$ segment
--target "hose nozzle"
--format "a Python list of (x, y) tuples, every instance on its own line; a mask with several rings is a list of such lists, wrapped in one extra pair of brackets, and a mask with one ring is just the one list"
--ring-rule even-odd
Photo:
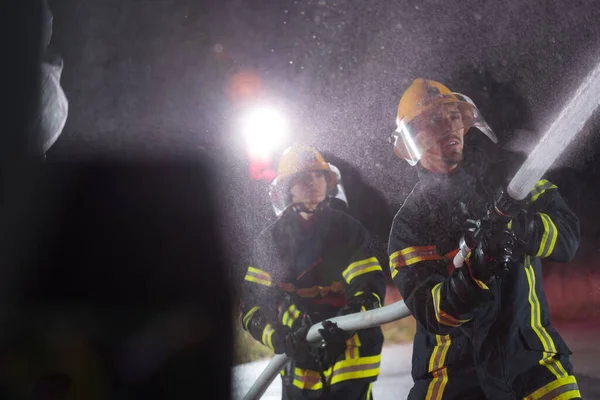
[(514, 199), (510, 196), (506, 190), (502, 189), (494, 201), (494, 205), (493, 210), (500, 218), (509, 220), (523, 209), (525, 204), (522, 202)]

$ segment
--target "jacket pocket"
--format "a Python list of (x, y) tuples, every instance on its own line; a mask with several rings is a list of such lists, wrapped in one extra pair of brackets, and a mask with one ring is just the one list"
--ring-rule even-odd
[(459, 334), (445, 335), (424, 334), (418, 333), (415, 337), (412, 360), (414, 380), (421, 379), (427, 376), (431, 373), (445, 366), (450, 366), (468, 357), (471, 357), (471, 343), (467, 337), (462, 334), (457, 330)]
[(549, 326), (540, 326), (536, 327), (519, 327), (519, 336), (523, 345), (526, 350), (535, 351), (553, 354), (571, 355), (572, 353), (566, 344), (553, 327)]

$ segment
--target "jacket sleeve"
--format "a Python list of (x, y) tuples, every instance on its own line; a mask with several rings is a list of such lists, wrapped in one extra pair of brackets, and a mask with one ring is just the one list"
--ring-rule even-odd
[(283, 352), (283, 340), (287, 329), (279, 322), (277, 305), (280, 303), (280, 299), (282, 292), (276, 288), (275, 280), (271, 273), (261, 268), (266, 268), (260, 263), (261, 257), (251, 257), (251, 265), (247, 267), (242, 286), (242, 307), (241, 320), (243, 328), (251, 334), (253, 338), (260, 342), (278, 354)]
[(407, 306), (417, 321), (427, 330), (432, 333), (443, 335), (471, 320), (476, 309), (482, 300), (488, 297), (489, 293), (487, 286), (470, 275), (466, 267), (456, 269), (449, 275), (447, 266), (452, 260), (443, 255), (435, 244), (435, 227), (428, 223), (429, 212), (426, 206), (417, 204), (409, 197), (395, 218), (391, 230), (388, 248), (392, 278)]
[(530, 204), (529, 212), (534, 218), (534, 226), (533, 233), (526, 250), (527, 254), (556, 262), (568, 262), (572, 260), (579, 246), (580, 235), (579, 222), (577, 217), (569, 208), (558, 191), (557, 186), (544, 179), (539, 181), (529, 194), (527, 199)]
[(386, 287), (385, 276), (377, 258), (369, 235), (363, 226), (358, 224), (356, 245), (356, 249), (352, 254), (348, 264), (342, 274), (343, 278), (347, 285), (345, 292), (346, 301), (350, 301), (354, 298), (361, 296), (366, 297), (373, 296), (377, 303), (374, 307), (381, 307), (384, 303)]

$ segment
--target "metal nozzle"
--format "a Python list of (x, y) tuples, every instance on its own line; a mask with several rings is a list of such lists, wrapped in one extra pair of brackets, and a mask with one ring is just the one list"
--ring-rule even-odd
[(506, 190), (501, 190), (494, 203), (494, 211), (499, 217), (504, 218), (508, 220), (510, 219), (524, 208), (525, 204), (514, 199), (508, 194)]

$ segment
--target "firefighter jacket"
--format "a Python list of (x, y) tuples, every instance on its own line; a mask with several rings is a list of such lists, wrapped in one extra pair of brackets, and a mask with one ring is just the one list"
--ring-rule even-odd
[[(260, 234), (256, 241), (250, 264), (244, 279), (244, 296), (242, 310), (242, 325), (254, 338), (278, 353), (282, 353), (281, 344), (287, 328), (294, 330), (300, 326), (303, 313), (308, 314), (314, 323), (335, 317), (343, 306), (354, 297), (369, 295), (375, 299), (374, 307), (381, 307), (385, 293), (385, 278), (379, 263), (374, 254), (368, 234), (361, 224), (345, 213), (326, 207), (316, 213), (309, 227), (303, 226), (307, 223), (290, 207), (277, 221)], [(310, 391), (312, 396), (318, 396), (323, 387), (323, 374), (329, 390), (333, 391), (345, 381), (361, 379), (366, 383), (375, 381), (378, 374), (383, 337), (380, 327), (361, 331), (346, 342), (346, 351), (331, 368), (325, 371), (319, 371), (296, 364), (291, 379), (295, 388), (303, 392)]]
[[(488, 284), (471, 279), (472, 292), (488, 299), (467, 312), (460, 313), (452, 307), (449, 278), (454, 268), (452, 262), (465, 228), (464, 223), (467, 218), (481, 217), (501, 188), (505, 188), (520, 163), (511, 153), (501, 153), (493, 160), (478, 148), (465, 148), (465, 161), (450, 174), (433, 174), (419, 165), (419, 180), (394, 219), (389, 242), (390, 266), (394, 282), (417, 321), (413, 359), (413, 379), (431, 379), (428, 398), (442, 399), (445, 386), (452, 377), (452, 365), (472, 358), (481, 387), (488, 399), (540, 398), (552, 388), (557, 396), (566, 391), (576, 392), (577, 388), (568, 359), (569, 349), (550, 323), (548, 305), (545, 297), (541, 273), (542, 259), (560, 262), (570, 261), (579, 245), (579, 222), (560, 196), (556, 186), (547, 180), (539, 180), (526, 199), (535, 222), (534, 232), (523, 257), (511, 267), (506, 276), (494, 279)], [(535, 369), (535, 377), (530, 376)]]

